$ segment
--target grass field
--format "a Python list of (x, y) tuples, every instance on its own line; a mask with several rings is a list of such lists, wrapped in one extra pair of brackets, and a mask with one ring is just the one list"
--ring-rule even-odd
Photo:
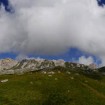
[(23, 75), (6, 75), (0, 76), (0, 80), (6, 79), (10, 80), (8, 82), (4, 83), (0, 83), (0, 105), (105, 105), (105, 78), (99, 79), (89, 78), (91, 77), (81, 74), (80, 74), (73, 72), (69, 73), (65, 72), (60, 72), (56, 71), (55, 74), (51, 75), (48, 74), (44, 74), (41, 72), (27, 73)]

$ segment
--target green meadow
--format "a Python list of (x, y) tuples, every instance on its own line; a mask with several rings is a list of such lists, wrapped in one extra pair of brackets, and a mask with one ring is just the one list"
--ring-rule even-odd
[(72, 72), (62, 71), (58, 71), (56, 69), (54, 74), (50, 74), (48, 73), (49, 71), (45, 74), (40, 71), (38, 72), (32, 72), (21, 75), (4, 75), (0, 76), (0, 80), (8, 79), (8, 81), (4, 83), (0, 83), (0, 105), (105, 105), (105, 78), (104, 76), (99, 78), (96, 78), (100, 75), (95, 75), (95, 76), (88, 74), (90, 75), (86, 75), (84, 74), (71, 71)]

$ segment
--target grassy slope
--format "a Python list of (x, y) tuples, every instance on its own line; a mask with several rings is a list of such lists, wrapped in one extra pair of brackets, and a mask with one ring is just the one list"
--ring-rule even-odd
[[(83, 75), (77, 75), (74, 73), (68, 74), (65, 72), (60, 73), (56, 72), (52, 77), (49, 77), (48, 74), (42, 74), (41, 72), (38, 72), (34, 73), (30, 73), (22, 75), (8, 75), (0, 76), (0, 80), (5, 79), (9, 79), (9, 81), (5, 83), (0, 83), (0, 105), (100, 105), (105, 105), (105, 78), (104, 78), (100, 80), (96, 80)], [(74, 77), (74, 79), (71, 78)]]

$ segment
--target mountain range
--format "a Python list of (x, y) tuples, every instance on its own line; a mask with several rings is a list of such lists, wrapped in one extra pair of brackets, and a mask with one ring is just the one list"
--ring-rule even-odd
[(96, 71), (98, 70), (95, 64), (91, 64), (87, 66), (87, 65), (77, 63), (67, 62), (63, 61), (65, 60), (53, 60), (39, 59), (40, 58), (34, 59), (24, 59), (19, 61), (11, 59), (12, 58), (8, 58), (4, 59), (1, 59), (0, 62), (0, 75), (7, 74), (22, 74), (26, 72), (34, 71), (45, 70), (50, 70), (55, 68), (58, 67), (66, 68), (72, 70), (77, 70), (90, 71), (88, 70), (92, 71)]

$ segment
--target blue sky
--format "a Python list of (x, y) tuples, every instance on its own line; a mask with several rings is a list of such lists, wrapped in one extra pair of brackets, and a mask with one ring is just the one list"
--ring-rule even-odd
[[(94, 60), (94, 63), (98, 64), (97, 65), (101, 64), (101, 61), (98, 57), (88, 53), (81, 51), (76, 48), (71, 48), (70, 50), (65, 53), (56, 55), (44, 55), (32, 54), (26, 55), (30, 58), (36, 57), (34, 58), (40, 58), (52, 60), (54, 59), (55, 60), (62, 59), (66, 61), (74, 62), (78, 61), (78, 60), (81, 56), (85, 56), (87, 58), (91, 56)], [(15, 53), (1, 53), (0, 55), (0, 59), (8, 58), (17, 59), (15, 58), (19, 55)]]
[[(95, 56), (91, 53), (81, 50), (78, 49), (80, 48), (72, 48), (74, 47), (71, 48), (65, 52), (61, 54), (51, 55), (47, 54), (43, 55), (45, 54), (38, 54), (34, 53), (34, 54), (30, 52), (31, 53), (26, 54), (30, 57), (38, 57), (48, 59), (64, 59), (66, 61), (74, 61), (78, 60), (79, 57), (84, 56), (87, 58), (90, 56), (93, 57), (95, 63), (96, 62), (98, 64), (102, 63), (101, 62), (98, 56), (95, 55)], [(18, 55), (20, 53), (12, 53), (10, 50), (8, 54), (8, 51), (4, 53), (1, 53), (0, 56), (1, 60), (3, 58), (8, 58), (9, 57), (15, 59)], [(4, 6), (6, 11), (9, 12), (11, 12), (11, 9), (14, 9), (10, 6), (9, 8), (9, 5), (8, 0), (0, 0), (2, 6)], [(102, 6), (105, 4), (105, 0), (100, 0), (102, 1), (98, 1), (99, 5)]]
[(101, 5), (101, 6), (105, 4), (105, 0), (98, 0), (99, 5)]

